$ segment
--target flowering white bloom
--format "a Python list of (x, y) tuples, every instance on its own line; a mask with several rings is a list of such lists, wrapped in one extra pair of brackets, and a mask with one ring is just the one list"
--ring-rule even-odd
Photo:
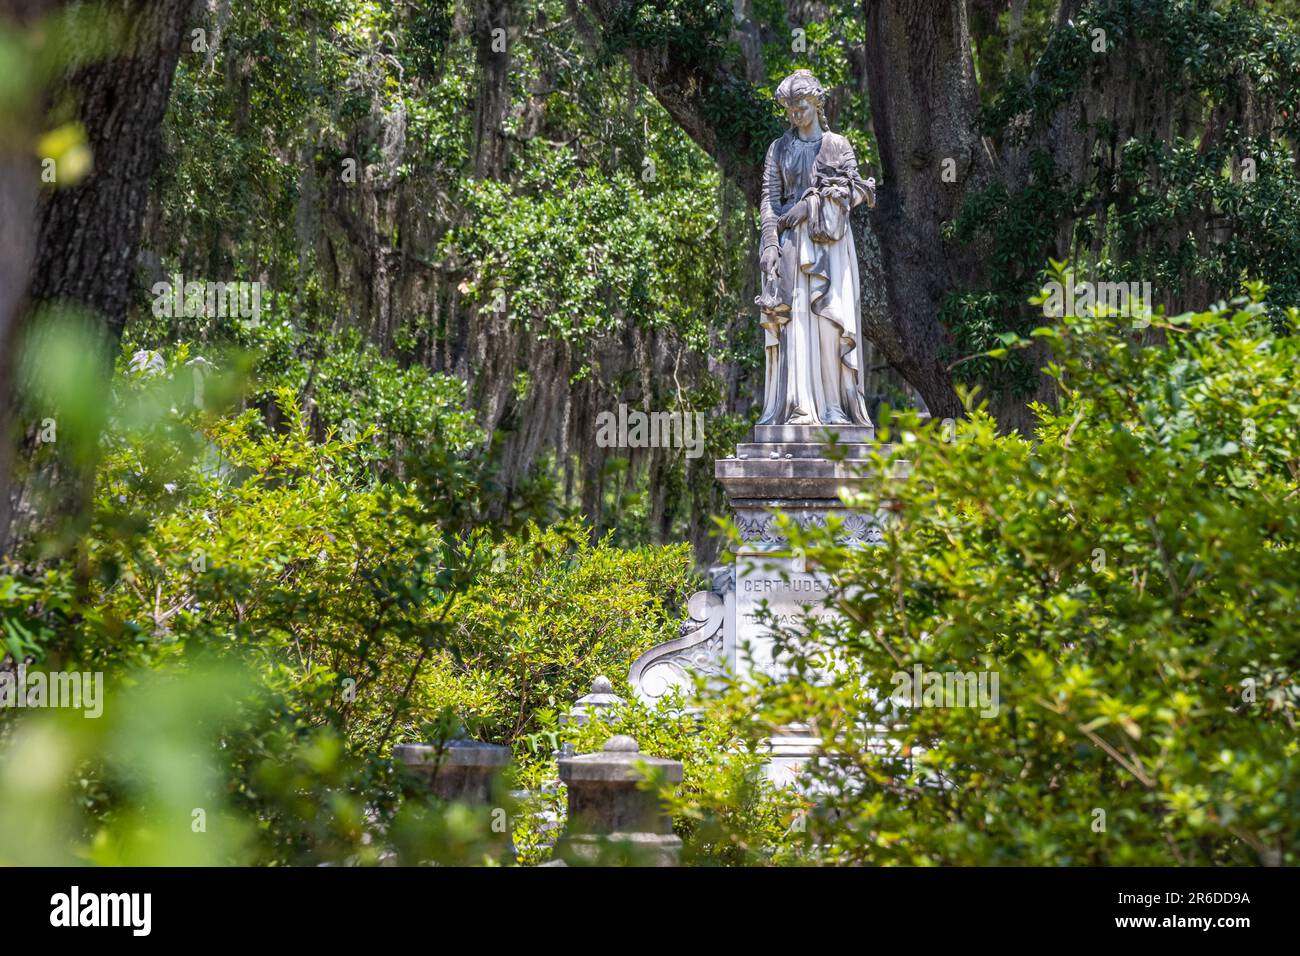
[(166, 364), (160, 353), (152, 350), (139, 350), (132, 355), (130, 366), (130, 372), (140, 372), (150, 375), (160, 374), (166, 370)]

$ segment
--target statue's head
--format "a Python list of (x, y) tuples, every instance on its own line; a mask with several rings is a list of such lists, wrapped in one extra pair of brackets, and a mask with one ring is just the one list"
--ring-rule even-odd
[(775, 92), (775, 98), (784, 109), (792, 127), (800, 128), (808, 125), (815, 116), (824, 132), (829, 129), (823, 108), (826, 93), (810, 70), (802, 69), (790, 74), (780, 83)]

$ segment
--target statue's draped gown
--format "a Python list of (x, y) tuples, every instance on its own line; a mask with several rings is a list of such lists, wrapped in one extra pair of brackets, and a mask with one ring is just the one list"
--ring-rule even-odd
[[(778, 247), (778, 276), (765, 279), (763, 293), (759, 298), (767, 357), (764, 409), (759, 424), (870, 424), (863, 393), (859, 280), (853, 235), (849, 227), (849, 211), (871, 194), (868, 185), (860, 178), (850, 143), (831, 131), (805, 142), (793, 128), (770, 146), (766, 160), (761, 210), (763, 248)], [(802, 198), (809, 204), (809, 218), (791, 229), (780, 230), (776, 220)], [(841, 175), (827, 178), (832, 167)]]

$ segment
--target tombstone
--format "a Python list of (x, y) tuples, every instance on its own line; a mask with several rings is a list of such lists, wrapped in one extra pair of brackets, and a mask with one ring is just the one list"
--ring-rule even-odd
[(654, 791), (640, 788), (648, 769), (660, 772), (668, 782), (679, 784), (683, 777), (683, 764), (678, 761), (641, 754), (634, 738), (621, 735), (610, 738), (599, 753), (561, 757), (558, 763), (560, 777), (567, 789), (568, 811), (566, 830), (557, 848), (558, 855), (587, 863), (601, 862), (603, 852), (613, 844), (621, 845), (639, 865), (676, 866), (679, 860), (682, 841), (673, 832), (672, 821)]
[(778, 624), (792, 625), (806, 613), (819, 618), (835, 615), (827, 602), (836, 589), (829, 576), (792, 548), (778, 524), (777, 511), (803, 529), (826, 528), (832, 518), (839, 520), (838, 544), (845, 547), (864, 547), (881, 542), (880, 518), (849, 509), (840, 501), (839, 492), (869, 478), (879, 467), (869, 460), (875, 450), (873, 426), (756, 426), (753, 442), (738, 445), (735, 457), (717, 460), (714, 472), (727, 493), (742, 541), (735, 548), (735, 608), (738, 648), (750, 643), (753, 652), (736, 656), (735, 669), (740, 677), (756, 671), (779, 674), (772, 637), (763, 623), (762, 607)]
[(734, 669), (735, 649), (735, 594), (732, 567), (720, 567), (711, 570), (712, 585), (710, 590), (697, 592), (687, 602), (687, 620), (681, 625), (678, 638), (650, 648), (633, 662), (628, 680), (640, 701), (653, 705), (676, 688), (687, 693), (693, 688), (693, 675), (719, 676)]
[(462, 738), (450, 740), (442, 748), (432, 744), (401, 743), (394, 747), (394, 756), (425, 781), (434, 795), (440, 799), (487, 807), (493, 803), (493, 785), (510, 760), (510, 748)]

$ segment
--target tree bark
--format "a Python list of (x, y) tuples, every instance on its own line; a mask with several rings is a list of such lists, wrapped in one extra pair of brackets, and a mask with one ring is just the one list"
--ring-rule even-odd
[[(628, 46), (623, 52), (637, 76), (669, 114), (696, 143), (718, 163), (726, 175), (739, 187), (751, 204), (757, 207), (761, 190), (762, 162), (768, 143), (756, 140), (749, 131), (743, 129), (734, 137), (724, 142), (718, 135), (708, 105), (711, 95), (721, 89), (744, 89), (747, 81), (720, 65), (710, 68), (700, 67), (671, 46), (662, 44), (651, 47)], [(585, 0), (586, 7), (602, 29), (611, 23), (626, 0)], [(597, 31), (587, 30), (588, 35), (598, 42)], [(571, 0), (576, 12), (576, 0)]]
[(992, 155), (975, 130), (979, 103), (965, 3), (960, 0), (865, 0), (868, 90), (883, 179), (870, 222), (879, 240), (888, 305), (888, 327), (870, 336), (890, 361), (921, 394), (935, 417), (956, 417), (962, 413), (944, 357), (946, 332), (937, 316), (943, 298), (953, 287), (980, 285), (981, 248), (954, 248), (940, 236), (943, 225), (955, 218), (968, 191), (986, 184), (992, 172)]
[[(189, 30), (201, 25), (195, 16), (196, 0), (118, 0), (99, 5), (114, 26), (112, 53), (98, 61), (73, 65), (50, 94), (52, 104), (68, 94), (77, 98), (76, 116), (82, 125), (93, 156), (93, 168), (79, 183), (44, 194), (35, 213), (34, 250), (25, 312), (56, 302), (79, 307), (93, 314), (102, 333), (106, 375), (126, 320), (148, 191), (161, 153), (160, 128), (168, 103), (175, 69)], [(16, 538), (15, 503), (10, 485), (0, 497), (0, 550), (9, 550)], [(6, 396), (6, 422), (15, 419), (16, 399), (12, 386)], [(76, 508), (80, 493), (63, 503)], [(89, 8), (78, 15), (97, 16)], [(11, 361), (12, 350), (6, 350), (6, 362)]]
[(479, 179), (505, 180), (507, 176), (508, 142), (504, 135), (503, 124), (511, 103), (511, 66), (510, 33), (514, 14), (512, 0), (481, 0), (476, 13), (473, 30), (480, 79), (475, 106), (475, 141), (474, 174)]
[[(28, 145), (37, 128), (36, 115), (39, 111), (34, 103), (25, 110), (0, 114), (0, 122), (5, 132), (5, 145), (0, 150), (0, 422), (4, 422), (0, 434), (0, 554), (7, 552), (10, 504), (17, 491), (13, 479), (13, 462), (20, 430), (10, 414), (16, 387), (14, 379), (19, 320), (23, 306), (35, 249), (35, 212), (39, 187), (39, 167)], [(57, 7), (55, 0), (5, 0), (0, 21), (0, 30), (27, 30)]]
[(124, 28), (122, 51), (107, 60), (80, 67), (66, 78), (67, 87), (79, 97), (78, 117), (85, 128), (94, 159), (93, 169), (78, 185), (50, 193), (40, 208), (37, 249), (30, 294), (33, 304), (59, 300), (92, 309), (102, 320), (110, 345), (115, 346), (124, 326), (149, 188), (161, 154), (160, 128), (170, 96), (175, 69), (190, 27), (200, 26), (193, 14), (196, 0), (120, 0), (104, 7)]

